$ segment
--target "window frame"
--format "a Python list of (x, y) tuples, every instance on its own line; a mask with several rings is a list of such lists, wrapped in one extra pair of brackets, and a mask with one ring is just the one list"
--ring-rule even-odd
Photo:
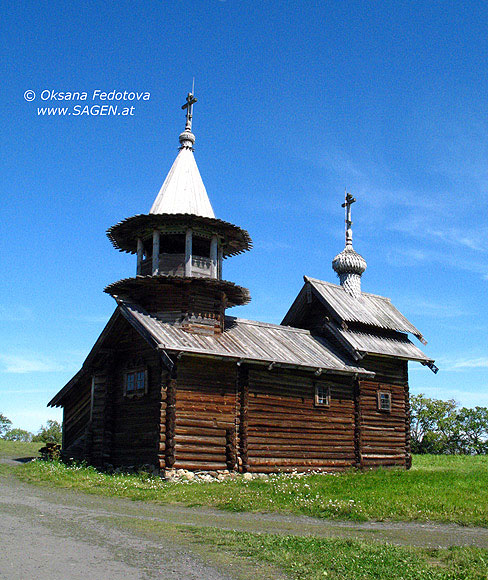
[[(146, 367), (140, 367), (136, 368), (132, 368), (124, 370), (124, 396), (129, 398), (140, 397), (146, 395), (148, 391), (148, 373)], [(139, 372), (143, 374), (143, 388), (137, 388), (138, 380), (138, 376)], [(128, 388), (129, 380), (129, 376), (133, 375), (134, 379), (134, 388), (129, 390)]]
[[(329, 384), (319, 383), (314, 383), (314, 406), (317, 407), (326, 408), (330, 407), (331, 395), (331, 388)], [(323, 390), (324, 391), (322, 396), (319, 394), (319, 390)], [(324, 400), (320, 401), (321, 397), (322, 398)]]
[[(392, 405), (392, 395), (391, 391), (380, 389), (377, 393), (377, 409), (379, 412), (386, 413), (391, 413)], [(388, 398), (388, 408), (384, 408), (382, 405), (382, 396), (387, 396)]]

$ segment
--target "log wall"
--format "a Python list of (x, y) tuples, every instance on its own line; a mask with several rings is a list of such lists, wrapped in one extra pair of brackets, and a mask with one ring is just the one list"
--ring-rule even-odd
[[(360, 381), (359, 390), (360, 461), (362, 467), (393, 466), (401, 466), (410, 467), (410, 438), (408, 392), (408, 375), (407, 362), (393, 358), (368, 356), (360, 362), (365, 367), (376, 372), (374, 381)], [(378, 391), (391, 392), (391, 412), (378, 410)]]
[[(91, 411), (91, 376), (87, 372), (64, 403), (64, 448), (68, 455), (86, 459), (96, 465), (102, 466), (108, 463), (118, 466), (150, 464), (162, 469), (179, 468), (198, 470), (238, 469), (242, 471), (261, 472), (319, 469), (323, 470), (398, 465), (410, 467), (410, 443), (407, 362), (382, 357), (366, 357), (361, 364), (378, 373), (373, 380), (355, 379), (351, 376), (316, 375), (293, 369), (274, 368), (184, 355), (177, 363), (172, 375), (164, 368), (157, 351), (151, 348), (131, 326), (123, 321), (107, 339), (107, 350), (116, 354), (100, 358), (92, 373), (106, 377), (95, 384), (93, 406)], [(124, 393), (125, 373), (129, 359), (141, 359), (147, 369), (148, 393), (127, 397)], [(315, 385), (330, 386), (329, 406), (316, 406), (315, 401)], [(391, 412), (378, 411), (377, 395), (379, 390), (391, 392)]]
[[(354, 426), (354, 399), (353, 386), (351, 378), (334, 377), (333, 381), (315, 377), (310, 373), (278, 369), (269, 370), (263, 369), (250, 369), (247, 417), (247, 453), (248, 471), (263, 472), (320, 469), (332, 470), (355, 466)], [(315, 406), (315, 384), (330, 385), (330, 406)]]
[(223, 362), (210, 359), (183, 357), (178, 364), (178, 369), (175, 408), (174, 449), (174, 468), (181, 468), (197, 470), (223, 470), (229, 467), (234, 468), (237, 460), (236, 456), (238, 420), (237, 368), (235, 362)]
[[(360, 444), (361, 466), (366, 467), (406, 465), (406, 439), (405, 416), (405, 398), (403, 386), (383, 383), (360, 381)], [(379, 390), (391, 393), (391, 412), (378, 410), (377, 394)]]
[[(111, 407), (110, 415), (107, 415), (105, 429), (111, 432), (110, 450), (106, 462), (120, 466), (157, 465), (159, 460), (161, 397), (161, 380), (162, 366), (158, 353), (147, 344), (128, 324), (118, 338), (117, 353), (114, 363), (113, 377), (110, 395)], [(127, 372), (127, 363), (130, 359), (141, 360), (147, 371), (147, 393), (129, 397), (124, 394), (125, 373)]]

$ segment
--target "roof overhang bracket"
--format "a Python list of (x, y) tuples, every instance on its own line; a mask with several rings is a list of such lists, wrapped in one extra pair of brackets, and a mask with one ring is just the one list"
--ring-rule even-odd
[(423, 366), (427, 366), (435, 375), (439, 370), (439, 368), (435, 365), (433, 361), (429, 361), (425, 362), (421, 362), (421, 363)]
[(164, 349), (160, 348), (158, 351), (165, 367), (172, 373), (173, 373), (175, 366), (174, 362), (173, 361), (169, 356)]

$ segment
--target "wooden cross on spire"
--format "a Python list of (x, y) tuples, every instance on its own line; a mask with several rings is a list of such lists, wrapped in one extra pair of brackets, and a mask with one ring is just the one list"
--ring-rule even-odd
[(346, 246), (352, 246), (352, 230), (351, 225), (352, 227), (351, 214), (351, 205), (357, 200), (349, 192), (348, 194), (346, 189), (345, 196), (345, 201), (341, 207), (345, 208), (346, 217), (345, 221), (346, 225)]
[(193, 104), (197, 102), (197, 100), (194, 96), (192, 92), (189, 92), (186, 98), (186, 103), (181, 107), (183, 110), (186, 109), (186, 124), (185, 131), (191, 131), (192, 122)]

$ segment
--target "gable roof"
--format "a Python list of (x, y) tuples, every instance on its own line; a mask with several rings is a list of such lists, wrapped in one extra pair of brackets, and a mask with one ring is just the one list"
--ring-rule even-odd
[(411, 342), (405, 334), (396, 332), (392, 333), (388, 336), (383, 336), (378, 333), (344, 329), (332, 323), (327, 325), (327, 329), (346, 349), (352, 355), (355, 360), (360, 360), (365, 356), (369, 354), (393, 357), (406, 360), (418, 361), (424, 364), (435, 362), (431, 358), (426, 355)]
[(422, 343), (427, 344), (419, 330), (404, 317), (392, 304), (389, 298), (364, 292), (359, 296), (352, 296), (338, 285), (304, 276), (305, 283), (281, 324), (291, 326), (302, 326), (307, 316), (314, 297), (324, 309), (324, 316), (317, 315), (318, 320), (314, 326), (319, 334), (326, 336), (335, 344), (340, 345), (355, 361), (359, 361), (367, 354), (392, 357), (400, 359), (418, 361), (437, 372), (434, 361), (413, 344), (405, 333), (413, 333)]
[[(399, 310), (392, 304), (390, 299), (382, 296), (363, 292), (360, 296), (353, 296), (346, 292), (342, 286), (304, 276), (305, 285), (309, 284), (313, 293), (339, 323), (359, 323), (381, 329), (411, 333), (423, 342), (422, 333), (403, 316)], [(292, 325), (296, 314), (302, 305), (299, 295), (283, 320), (281, 324)]]
[(123, 317), (151, 346), (163, 353), (186, 353), (197, 356), (210, 356), (251, 363), (290, 367), (305, 370), (331, 372), (339, 374), (374, 376), (373, 372), (367, 370), (353, 362), (349, 356), (338, 353), (326, 339), (314, 337), (307, 330), (229, 317), (225, 317), (225, 331), (219, 335), (205, 335), (190, 333), (173, 324), (162, 321), (146, 312), (140, 305), (118, 299), (118, 307), (97, 340), (83, 364), (82, 369), (49, 401), (48, 406), (62, 406), (62, 400), (86, 373), (90, 372), (90, 364), (94, 359), (117, 322)]
[(182, 147), (179, 152), (155, 200), (150, 210), (150, 214), (190, 214), (203, 217), (216, 218), (194, 157), (193, 150), (188, 147)]
[(225, 329), (221, 335), (206, 335), (190, 333), (173, 324), (160, 321), (135, 304), (119, 300), (119, 307), (123, 316), (141, 332), (147, 333), (152, 341), (157, 344), (157, 348), (169, 352), (181, 352), (199, 355), (207, 355), (251, 362), (271, 364), (278, 366), (291, 366), (297, 368), (330, 371), (346, 374), (373, 374), (354, 363), (349, 357), (338, 354), (325, 339), (315, 337), (307, 330), (230, 317), (225, 317)]

